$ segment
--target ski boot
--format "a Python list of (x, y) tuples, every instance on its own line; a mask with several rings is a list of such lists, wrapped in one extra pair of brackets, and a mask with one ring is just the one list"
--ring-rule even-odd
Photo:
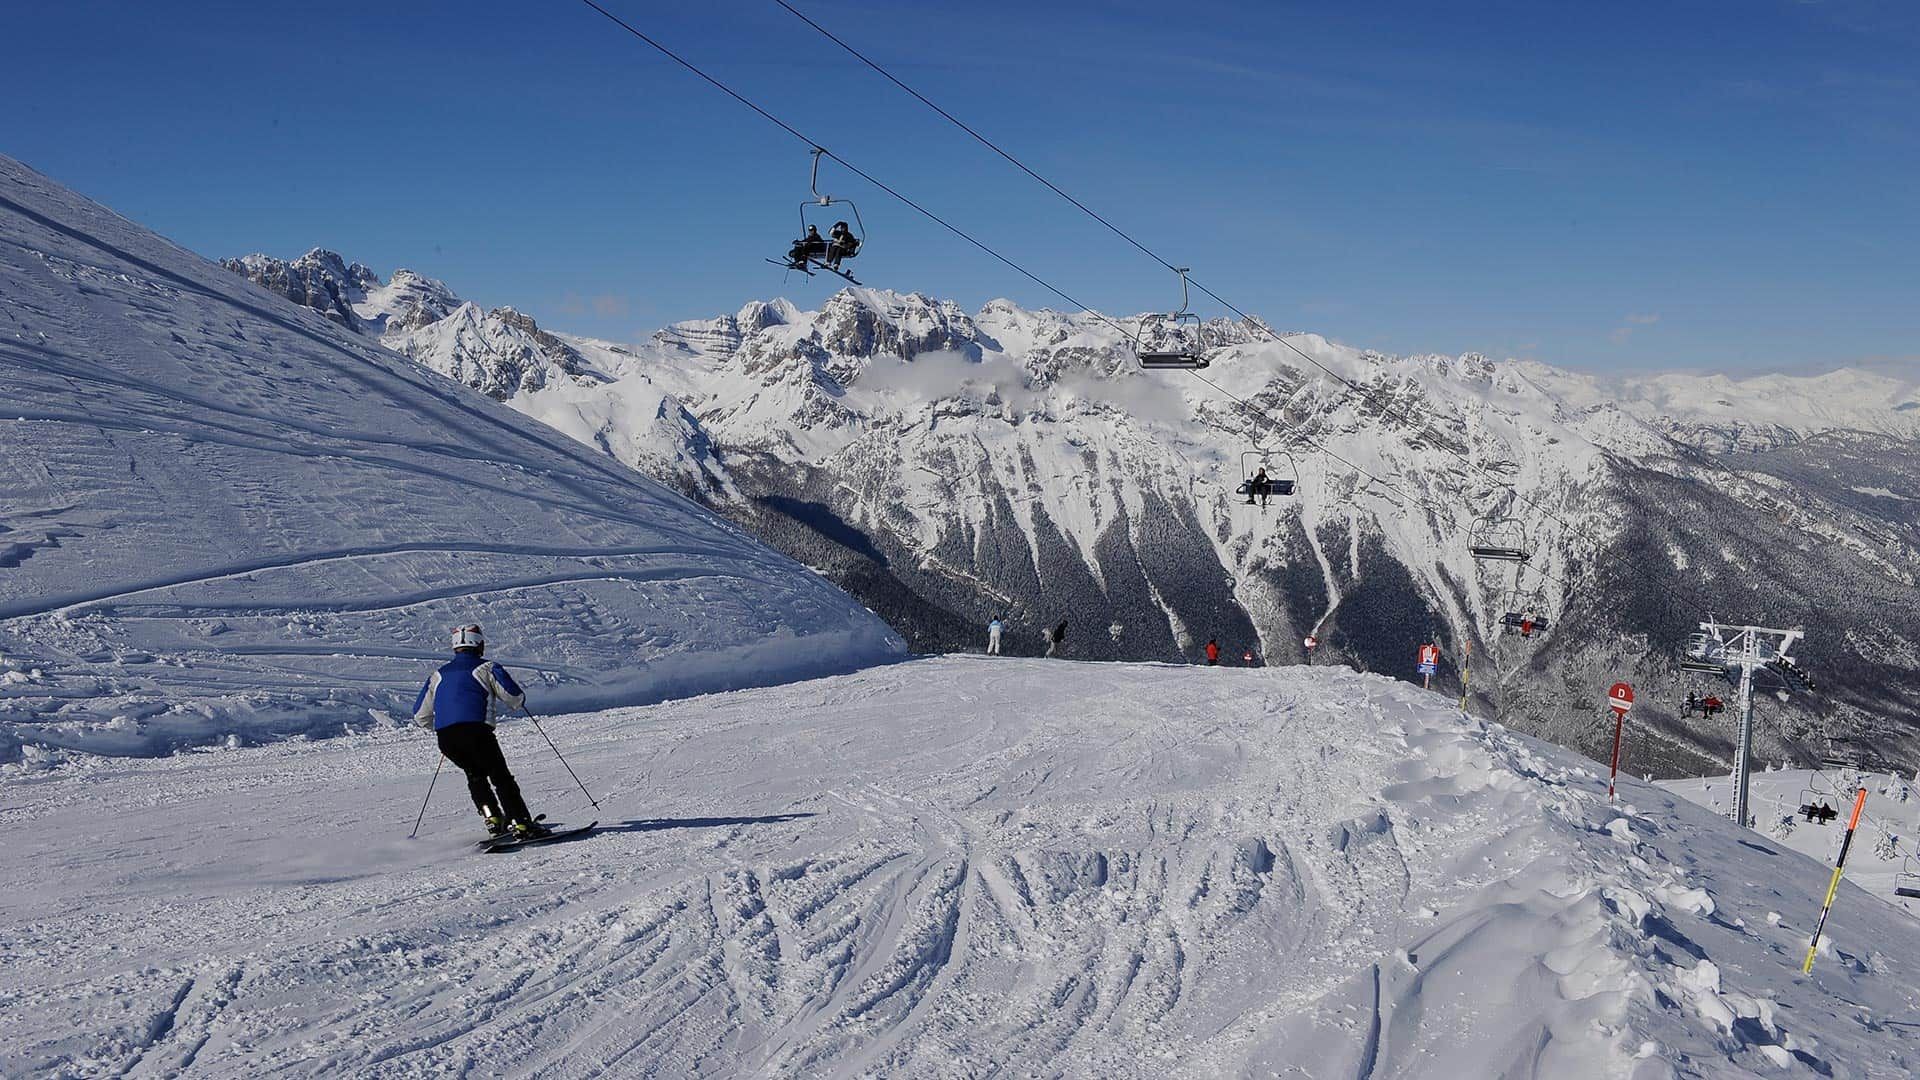
[(515, 821), (511, 827), (511, 832), (514, 838), (522, 841), (540, 838), (549, 835), (553, 830), (539, 821)]
[(490, 808), (482, 810), (484, 825), (489, 837), (499, 837), (505, 835), (509, 832), (509, 825), (506, 819)]

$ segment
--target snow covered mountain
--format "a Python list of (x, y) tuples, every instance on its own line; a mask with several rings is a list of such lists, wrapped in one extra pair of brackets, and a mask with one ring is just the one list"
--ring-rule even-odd
[[(478, 620), (544, 708), (630, 703), (850, 669), (897, 655), (900, 639), (832, 585), (685, 498), (503, 405), (376, 346), (352, 330), (417, 325), (419, 333), (458, 336), (470, 311), (442, 304), (444, 288), (410, 277), (376, 289), (364, 268), (299, 266), (278, 280), (314, 310), (277, 299), (2, 156), (0, 160), (0, 511), (0, 765), (61, 748), (140, 754), (218, 739), (335, 731), (406, 708), (453, 626)], [(470, 324), (520, 376), (491, 386), (501, 394), (531, 394), (579, 359), (568, 346), (499, 311)], [(354, 304), (386, 305), (363, 318)]]
[[(1920, 1027), (1913, 1022), (1920, 922), (1850, 880), (1842, 885), (1811, 977), (1799, 971), (1828, 880), (1826, 865), (1631, 777), (1613, 805), (1593, 761), (1460, 714), (1442, 695), (1343, 669), (1222, 670), (945, 656), (810, 682), (555, 720), (603, 807), (598, 835), (508, 856), (474, 855), (472, 813), (443, 781), (417, 841), (406, 840), (433, 751), (407, 731), (93, 765), (33, 778), (0, 808), (9, 876), (0, 896), (0, 1075), (832, 1077), (1345, 1078), (1564, 1080), (1910, 1076), (1920, 1069)], [(503, 723), (500, 734), (537, 809), (566, 816), (588, 808), (531, 729)], [(357, 828), (315, 832), (312, 807), (322, 804)]]
[[(1671, 657), (1706, 615), (1809, 628), (1804, 654), (1828, 693), (1766, 705), (1761, 744), (1770, 754), (1809, 756), (1833, 736), (1874, 739), (1889, 756), (1920, 748), (1920, 732), (1903, 719), (1920, 703), (1920, 618), (1907, 599), (1919, 571), (1920, 383), (1856, 371), (1811, 378), (1687, 376), (1608, 380), (1479, 355), (1393, 357), (1294, 334), (1282, 346), (1248, 325), (1212, 324), (1213, 365), (1202, 376), (1138, 371), (1125, 336), (1109, 319), (992, 303), (974, 314), (929, 297), (850, 287), (806, 311), (785, 300), (750, 303), (734, 315), (674, 325), (633, 347), (558, 335), (571, 352), (531, 354), (393, 315), (377, 280), (320, 252), (284, 267), (254, 255), (236, 265), (270, 289), (324, 262), (326, 285), (301, 287), (331, 312), (339, 295), (363, 328), (431, 368), (507, 392), (508, 403), (677, 486), (838, 581), (924, 651), (979, 648), (982, 625), (997, 612), (1009, 618), (1011, 652), (1038, 652), (1041, 629), (1067, 616), (1071, 654), (1090, 658), (1193, 658), (1208, 637), (1272, 663), (1298, 662), (1309, 631), (1324, 643), (1318, 658), (1407, 676), (1418, 643), (1433, 638), (1446, 650), (1452, 687), (1471, 642), (1473, 693), (1513, 724), (1595, 751), (1604, 735), (1599, 695), (1617, 677), (1642, 687), (1642, 719), (1668, 735), (1653, 767), (1690, 774), (1718, 767), (1732, 751), (1729, 730), (1674, 716), (1684, 690)], [(1511, 518), (1536, 556), (1522, 568), (1473, 560), (1466, 549), (1477, 519)], [(1234, 497), (1234, 487), (1262, 459), (1299, 489), (1263, 512)], [(1527, 640), (1501, 632), (1501, 614), (1525, 607), (1545, 615), (1552, 628)]]

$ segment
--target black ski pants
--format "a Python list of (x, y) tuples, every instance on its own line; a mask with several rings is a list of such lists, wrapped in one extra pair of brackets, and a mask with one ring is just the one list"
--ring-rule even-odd
[(454, 724), (437, 731), (437, 743), (442, 754), (465, 773), (472, 799), (482, 812), (496, 811), (512, 822), (531, 821), (531, 816), (514, 778), (508, 768), (492, 727), (484, 722)]

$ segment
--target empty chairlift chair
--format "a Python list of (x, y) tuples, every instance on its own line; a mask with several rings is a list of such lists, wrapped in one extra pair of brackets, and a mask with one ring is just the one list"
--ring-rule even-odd
[(1530, 558), (1531, 553), (1523, 525), (1516, 518), (1488, 518), (1478, 519), (1471, 528), (1469, 538), (1469, 551), (1474, 559), (1523, 563)]
[(1909, 899), (1920, 899), (1920, 856), (1908, 855), (1904, 861), (1900, 872), (1895, 877), (1894, 892), (1897, 897)]
[(1151, 369), (1194, 370), (1209, 367), (1204, 326), (1198, 315), (1189, 311), (1187, 268), (1176, 268), (1182, 283), (1182, 304), (1180, 310), (1169, 313), (1155, 313), (1142, 316), (1135, 342), (1136, 359), (1142, 368)]

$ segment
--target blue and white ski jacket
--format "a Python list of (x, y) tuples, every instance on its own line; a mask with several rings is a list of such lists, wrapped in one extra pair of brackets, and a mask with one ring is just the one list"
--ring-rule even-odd
[(513, 708), (521, 707), (525, 694), (503, 667), (472, 652), (461, 652), (435, 672), (426, 683), (417, 700), (413, 721), (421, 727), (438, 730), (464, 723), (494, 723), (493, 704), (496, 699)]

